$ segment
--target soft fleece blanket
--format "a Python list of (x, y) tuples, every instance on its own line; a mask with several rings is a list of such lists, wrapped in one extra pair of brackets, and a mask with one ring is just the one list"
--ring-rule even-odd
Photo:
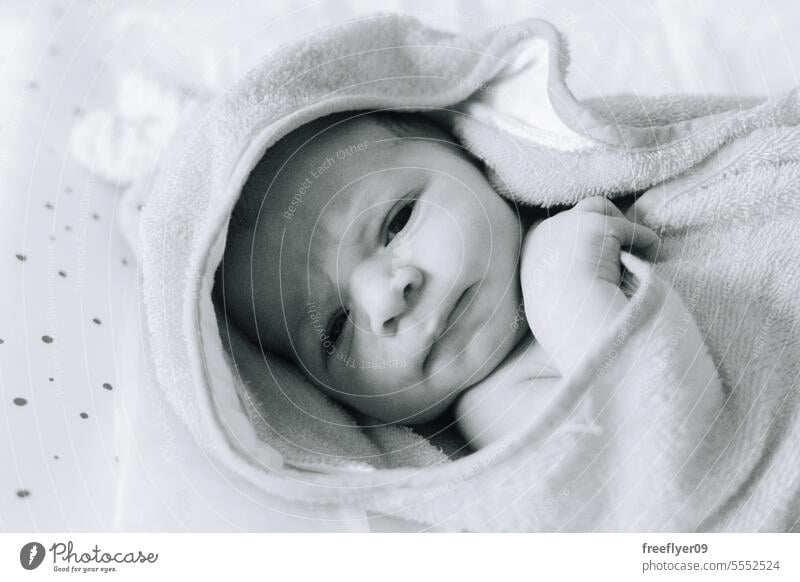
[[(309, 502), (345, 504), (400, 516), (440, 529), (483, 531), (739, 531), (799, 529), (800, 447), (796, 384), (798, 300), (797, 167), (799, 105), (796, 91), (770, 100), (681, 97), (640, 100), (629, 96), (578, 103), (564, 83), (568, 55), (558, 33), (546, 22), (532, 20), (473, 38), (441, 33), (403, 16), (379, 15), (316, 33), (270, 55), (244, 79), (185, 123), (155, 176), (132, 191), (126, 208), (146, 199), (137, 236), (151, 352), (159, 384), (176, 411), (218, 466), (271, 494)], [(297, 126), (334, 111), (404, 107), (440, 117), (486, 163), (499, 193), (537, 205), (567, 204), (596, 193), (612, 197), (645, 190), (628, 214), (660, 231), (664, 245), (655, 265), (622, 254), (635, 287), (629, 304), (573, 376), (563, 380), (549, 406), (531, 413), (530, 427), (477, 452), (452, 460), (411, 428), (371, 425), (326, 398), (289, 367), (246, 340), (211, 303), (211, 290), (222, 253), (229, 215), (250, 170), (274, 142)]]

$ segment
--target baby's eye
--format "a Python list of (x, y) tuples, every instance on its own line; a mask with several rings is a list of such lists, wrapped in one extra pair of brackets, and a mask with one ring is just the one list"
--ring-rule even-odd
[(349, 316), (345, 310), (340, 310), (331, 320), (330, 325), (329, 323), (327, 334), (329, 339), (334, 345), (337, 343)]
[(401, 207), (390, 220), (387, 226), (386, 233), (386, 244), (388, 245), (397, 234), (399, 234), (408, 223), (413, 213), (416, 201), (416, 199), (412, 199), (406, 204)]

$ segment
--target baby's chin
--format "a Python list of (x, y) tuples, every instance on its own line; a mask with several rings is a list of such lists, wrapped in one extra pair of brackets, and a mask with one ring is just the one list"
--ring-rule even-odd
[[(435, 365), (428, 369), (414, 367), (407, 376), (387, 378), (387, 374), (398, 370), (388, 370), (378, 375), (361, 376), (356, 382), (368, 396), (361, 397), (350, 394), (344, 397), (343, 392), (329, 395), (375, 419), (386, 423), (419, 424), (433, 420), (440, 415), (466, 390), (489, 376), (508, 356), (527, 332), (527, 324), (517, 321), (514, 298), (509, 298), (497, 309), (491, 310), (492, 318), (488, 313), (473, 335), (469, 335), (472, 328), (469, 324), (459, 331), (469, 334), (457, 341), (449, 341), (448, 349), (442, 351), (435, 359)], [(376, 388), (384, 381), (392, 386), (383, 386), (388, 392), (385, 397), (374, 398), (383, 391)], [(416, 387), (406, 391), (396, 389), (405, 382)]]
[[(381, 422), (412, 425), (425, 423), (433, 420), (445, 412), (462, 393), (491, 374), (516, 345), (517, 341), (504, 341), (502, 346), (495, 350), (489, 359), (485, 355), (493, 351), (484, 352), (479, 348), (476, 353), (481, 352), (483, 356), (481, 360), (476, 359), (469, 362), (462, 359), (451, 362), (435, 376), (428, 376), (427, 380), (419, 385), (414, 393), (406, 393), (396, 400), (389, 396), (382, 398), (361, 398), (351, 396), (342, 400), (359, 411)], [(342, 395), (328, 394), (336, 399)], [(463, 354), (468, 358), (473, 354)]]
[(448, 367), (441, 371), (440, 377), (426, 385), (427, 394), (431, 399), (425, 408), (412, 411), (408, 410), (392, 415), (394, 419), (389, 422), (401, 422), (405, 424), (417, 424), (431, 421), (443, 413), (464, 392), (490, 375), (508, 356), (525, 334), (527, 329), (525, 326), (518, 326), (514, 333), (503, 336), (499, 346), (495, 343), (487, 350), (479, 349), (475, 351), (482, 354), (482, 359), (476, 359), (470, 362), (461, 360), (451, 363)]

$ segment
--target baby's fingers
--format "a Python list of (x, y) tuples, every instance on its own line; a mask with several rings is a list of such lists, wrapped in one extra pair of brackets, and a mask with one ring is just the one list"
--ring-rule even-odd
[(609, 224), (611, 233), (620, 243), (621, 250), (632, 252), (647, 260), (655, 261), (661, 241), (658, 235), (651, 229), (641, 224), (633, 222), (624, 217), (620, 218), (609, 218)]
[(611, 217), (623, 217), (624, 215), (620, 209), (610, 200), (602, 196), (593, 196), (580, 201), (575, 205), (575, 209), (584, 212), (593, 212)]

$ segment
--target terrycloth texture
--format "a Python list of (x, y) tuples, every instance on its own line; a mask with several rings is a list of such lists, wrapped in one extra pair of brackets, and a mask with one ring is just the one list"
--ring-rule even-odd
[[(272, 55), (184, 129), (151, 187), (140, 230), (143, 295), (159, 384), (203, 447), (226, 468), (269, 492), (294, 499), (353, 504), (448, 529), (549, 531), (554, 530), (781, 530), (797, 528), (798, 443), (793, 365), (797, 362), (797, 240), (792, 228), (796, 138), (793, 128), (800, 120), (797, 93), (770, 100), (676, 98), (577, 102), (564, 85), (566, 54), (555, 29), (538, 20), (475, 38), (445, 35), (404, 17), (376, 16), (311, 36)], [(551, 406), (533, 413), (530, 428), (454, 462), (409, 430), (393, 427), (359, 428), (347, 412), (326, 399), (287, 366), (244, 339), (214, 308), (210, 296), (232, 207), (250, 171), (270, 145), (299, 125), (331, 112), (369, 108), (408, 108), (431, 112), (450, 124), (466, 146), (485, 159), (497, 190), (516, 199), (543, 205), (570, 203), (599, 192), (614, 196), (655, 186), (632, 208), (665, 236), (664, 254), (655, 268), (629, 255), (622, 256), (637, 285), (629, 304), (573, 376), (563, 381)], [(698, 164), (713, 174), (727, 148), (741, 148), (746, 155), (702, 185), (692, 182)], [(746, 139), (763, 134), (759, 148), (749, 148)], [(585, 431), (574, 430), (576, 419), (590, 419)], [(659, 200), (670, 187), (674, 195), (666, 203)]]

